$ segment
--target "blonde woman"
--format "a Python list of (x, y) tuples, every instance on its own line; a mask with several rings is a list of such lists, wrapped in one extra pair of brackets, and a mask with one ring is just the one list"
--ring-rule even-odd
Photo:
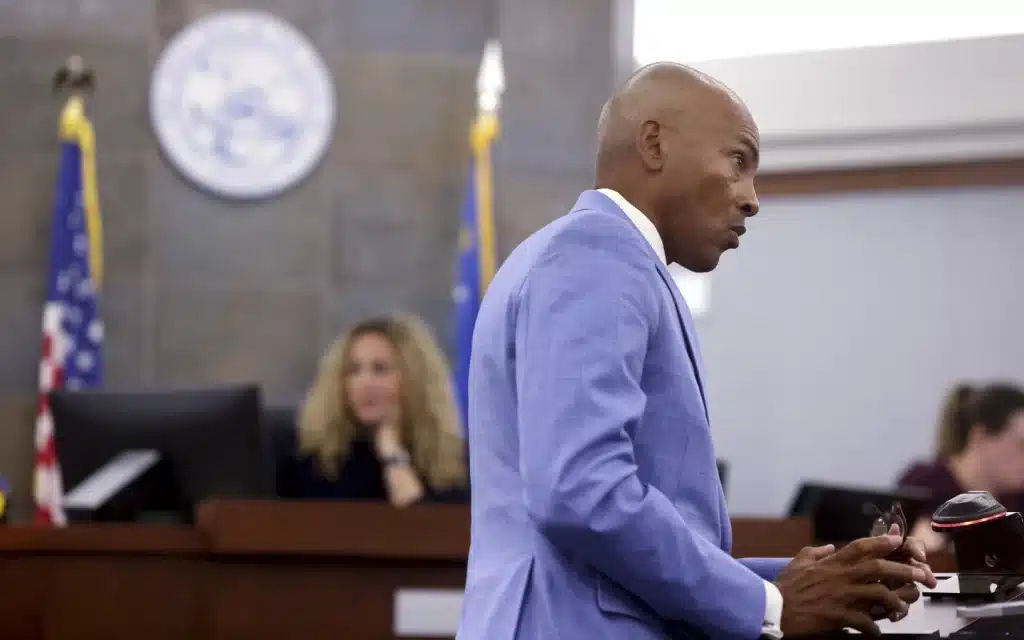
[(284, 498), (380, 500), (402, 507), (421, 501), (462, 501), (467, 499), (467, 472), (449, 368), (429, 329), (415, 316), (397, 315), (364, 320), (339, 337), (323, 356), (316, 379), (308, 393), (289, 438), (279, 438), (278, 493)]

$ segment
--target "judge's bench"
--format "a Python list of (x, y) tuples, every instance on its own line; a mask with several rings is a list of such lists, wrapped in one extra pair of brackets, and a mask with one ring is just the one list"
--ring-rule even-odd
[[(64, 478), (73, 489), (63, 497), (63, 506), (78, 524), (58, 529), (0, 525), (0, 574), (5, 582), (0, 603), (0, 640), (117, 640), (122, 639), (257, 640), (282, 638), (368, 640), (454, 637), (458, 622), (469, 547), (470, 515), (466, 505), (421, 504), (404, 510), (367, 502), (276, 501), (267, 469), (265, 412), (258, 387), (247, 385), (187, 392), (117, 393), (54, 393), (50, 399)], [(949, 557), (931, 558), (933, 569), (960, 573), (939, 583), (942, 593), (922, 599), (903, 622), (884, 626), (887, 633), (911, 637), (956, 633), (985, 638), (994, 628), (999, 638), (1013, 637), (1012, 617), (974, 620), (956, 613), (967, 597), (1004, 603), (1017, 599), (1024, 569), (1024, 518), (1008, 512), (988, 495), (967, 495), (943, 514), (936, 512), (934, 526), (947, 527), (956, 542), (958, 565)], [(821, 536), (819, 518), (796, 517), (783, 519), (733, 518), (733, 553), (738, 557), (789, 557)], [(248, 499), (202, 500), (215, 495), (244, 496)]]
[[(77, 524), (60, 530), (17, 526), (0, 527), (0, 572), (6, 585), (0, 603), (0, 637), (29, 640), (109, 640), (146, 638), (150, 640), (278, 640), (282, 638), (370, 640), (453, 637), (461, 600), (469, 541), (469, 511), (462, 505), (422, 505), (403, 510), (366, 502), (212, 501), (201, 505), (193, 526), (157, 524)], [(971, 621), (956, 614), (956, 604), (921, 599), (906, 620), (883, 626), (892, 637), (926, 637), (959, 632), (961, 637), (1016, 637), (1006, 627), (1011, 618)], [(789, 556), (811, 542), (811, 525), (806, 519), (737, 519), (733, 520), (736, 556)], [(936, 558), (940, 569), (951, 569), (949, 558)]]

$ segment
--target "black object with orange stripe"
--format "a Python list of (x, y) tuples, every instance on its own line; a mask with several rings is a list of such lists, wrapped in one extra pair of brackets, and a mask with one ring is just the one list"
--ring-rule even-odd
[(956, 553), (960, 595), (993, 600), (1002, 598), (1024, 581), (1024, 517), (1021, 513), (1009, 511), (988, 492), (974, 491), (960, 494), (941, 505), (932, 516), (932, 529), (951, 536)]

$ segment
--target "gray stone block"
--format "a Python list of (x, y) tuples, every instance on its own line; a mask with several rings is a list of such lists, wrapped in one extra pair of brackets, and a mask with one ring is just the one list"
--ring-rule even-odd
[(36, 35), (52, 38), (90, 38), (117, 41), (149, 42), (153, 37), (156, 0), (30, 0), (0, 0), (0, 35), (14, 35), (21, 36)]
[(476, 109), (475, 80), (478, 56), (453, 57), (440, 59), (411, 56), (341, 56), (331, 62), (339, 95), (338, 125), (333, 156), (344, 166), (378, 166), (401, 167), (420, 175), (448, 176), (463, 167), (469, 152), (469, 127)]
[(340, 170), (333, 200), (333, 280), (338, 283), (374, 286), (389, 280), (423, 283), (451, 278), (461, 201), (461, 187), (452, 180), (415, 175), (400, 169), (364, 167)]
[(177, 286), (159, 283), (155, 315), (155, 382), (164, 387), (192, 387), (223, 383), (259, 382), (270, 397), (292, 394), (306, 387), (319, 356), (317, 341), (319, 317), (319, 296), (315, 294), (283, 290), (262, 290), (192, 286)]
[(98, 153), (97, 168), (100, 197), (100, 207), (103, 221), (104, 271), (113, 275), (125, 275), (134, 274), (147, 270), (152, 239), (150, 232), (150, 210), (147, 204), (147, 188), (146, 153), (117, 155), (105, 153), (101, 148)]
[(512, 56), (522, 53), (543, 57), (556, 58), (575, 57), (581, 70), (586, 66), (603, 66), (608, 58), (609, 47), (612, 31), (613, 6), (618, 0), (498, 0), (498, 26), (503, 48)]
[(81, 54), (97, 72), (98, 88), (94, 99), (90, 101), (90, 112), (96, 131), (97, 147), (111, 153), (123, 151), (134, 152), (150, 143), (148, 108), (149, 64), (146, 44), (106, 41), (102, 42), (71, 39), (44, 40), (21, 37), (0, 37), (0, 59), (11, 62), (0, 66), (0, 113), (14, 119), (19, 125), (0, 128), (0, 147), (7, 153), (56, 153), (58, 136), (58, 118), (61, 104), (52, 94), (51, 86), (54, 73), (72, 53)]
[(30, 521), (34, 510), (32, 499), (32, 478), (34, 462), (34, 442), (35, 418), (38, 405), (38, 396), (33, 392), (1, 392), (0, 397), (0, 472), (12, 483), (12, 494), (8, 510), (12, 522), (21, 522)]
[(336, 290), (325, 300), (323, 330), (320, 340), (320, 347), (323, 351), (339, 336), (356, 323), (369, 317), (399, 312), (413, 313), (421, 316), (434, 333), (439, 345), (446, 350), (451, 342), (448, 335), (449, 318), (451, 311), (450, 286), (442, 291), (430, 291), (411, 282), (392, 281), (375, 286), (346, 287)]
[(20, 272), (0, 272), (0, 297), (4, 302), (0, 307), (0, 351), (0, 392), (28, 392), (38, 390), (39, 370), (42, 340), (42, 313), (45, 296), (45, 282), (42, 273)]
[(161, 9), (158, 16), (161, 41), (165, 42), (185, 26), (200, 18), (225, 9), (243, 9), (265, 11), (286, 21), (304, 33), (320, 51), (322, 55), (330, 52), (334, 45), (334, 36), (331, 30), (330, 10), (331, 0), (298, 0), (288, 3), (277, 0), (164, 0), (164, 4), (169, 5)]
[(269, 280), (276, 283), (290, 282), (302, 288), (313, 286), (327, 273), (330, 248), (329, 176), (324, 173), (314, 175), (299, 187), (274, 199), (252, 202), (226, 201), (199, 191), (175, 172), (160, 158), (153, 157), (148, 166), (149, 183), (147, 208), (151, 216), (150, 238), (154, 268), (162, 280), (185, 282), (200, 279), (222, 282), (246, 283), (255, 287)]
[(410, 2), (406, 0), (351, 0), (346, 2), (333, 3), (331, 11), (332, 29), (336, 51), (360, 54), (415, 55), (459, 55), (480, 56), (492, 26), (492, 0), (432, 0), (428, 2)]
[(569, 212), (582, 191), (593, 187), (593, 177), (588, 171), (545, 178), (532, 174), (502, 174), (496, 184), (495, 192), (498, 221), (496, 232), (500, 256), (506, 256), (520, 243), (535, 231), (557, 218)]
[(502, 135), (495, 148), (495, 160), (499, 169), (517, 172), (527, 171), (539, 174), (570, 173), (593, 168), (596, 149), (596, 128), (602, 106), (611, 94), (614, 85), (611, 75), (611, 65), (588, 64), (573, 58), (553, 58), (539, 54), (524, 54), (509, 55), (505, 66), (509, 88), (503, 101), (502, 116)]
[(5, 154), (0, 157), (0, 191), (4, 196), (0, 210), (0, 268), (43, 273), (47, 265), (57, 164), (56, 151), (50, 154), (32, 153), (26, 157), (18, 154)]
[(148, 344), (152, 339), (152, 331), (147, 322), (149, 318), (144, 309), (147, 293), (146, 289), (150, 284), (149, 279), (138, 275), (115, 271), (105, 280), (100, 300), (105, 329), (103, 352), (105, 371), (105, 385), (111, 388), (133, 389), (146, 385), (152, 380), (145, 366)]

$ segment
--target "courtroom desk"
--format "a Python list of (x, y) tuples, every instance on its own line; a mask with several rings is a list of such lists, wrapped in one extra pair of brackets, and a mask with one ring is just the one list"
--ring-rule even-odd
[(784, 518), (759, 518), (738, 516), (731, 519), (733, 534), (733, 555), (738, 558), (763, 557), (792, 557), (804, 547), (811, 545), (813, 540), (813, 528), (810, 519), (804, 517)]
[(394, 598), (399, 588), (422, 587), (462, 590), (469, 534), (469, 514), (466, 508), (426, 505), (398, 511), (386, 505), (268, 501), (214, 503), (201, 507), (196, 528), (149, 525), (77, 525), (58, 530), (29, 527), (0, 527), (0, 571), (6, 587), (0, 600), (0, 638), (34, 640), (166, 640), (279, 640), (283, 638), (392, 640)]
[[(446, 601), (443, 624), (454, 636), (469, 544), (469, 509), (458, 505), (424, 505), (398, 511), (387, 505), (342, 502), (224, 501), (201, 506), (195, 528), (154, 525), (79, 525), (56, 530), (27, 527), (0, 527), (0, 571), (6, 587), (0, 600), (0, 639), (51, 640), (187, 639), (192, 640), (278, 640), (282, 638), (368, 640), (394, 640), (396, 593), (424, 588)], [(737, 518), (733, 520), (735, 553), (745, 556), (789, 556), (810, 542), (810, 523), (803, 521)], [(402, 639), (416, 638), (413, 630)]]
[(204, 533), (211, 556), (210, 609), (211, 638), (265, 640), (285, 638), (375, 640), (393, 640), (395, 594), (402, 588), (427, 588), (462, 592), (469, 544), (469, 509), (459, 505), (426, 505), (397, 510), (385, 504), (251, 501), (214, 503), (201, 507), (198, 526)]
[[(289, 632), (308, 640), (336, 638), (340, 629), (348, 639), (393, 639), (395, 594), (417, 588), (436, 590), (438, 600), (461, 599), (469, 543), (470, 511), (465, 505), (435, 505), (396, 510), (387, 505), (352, 503), (340, 508), (337, 502), (215, 502), (200, 508), (199, 524), (213, 557), (212, 638), (250, 638), (257, 640), (285, 637)], [(739, 557), (790, 557), (812, 541), (812, 526), (808, 519), (737, 518), (733, 519), (734, 553)], [(453, 638), (458, 624), (457, 608), (431, 618), (429, 629), (445, 629)], [(402, 639), (418, 637), (410, 633)]]
[[(466, 559), (469, 548), (470, 512), (466, 505), (430, 505), (397, 510), (387, 505), (371, 503), (346, 503), (340, 510), (337, 502), (291, 501), (223, 501), (202, 505), (199, 514), (199, 526), (206, 532), (208, 548), (219, 553), (238, 554), (250, 553), (305, 554), (318, 550), (331, 554), (342, 553), (378, 558), (434, 558), (440, 560)], [(813, 525), (807, 517), (769, 518), (736, 516), (731, 519), (733, 534), (733, 552), (736, 557), (790, 557), (813, 541)]]
[(201, 613), (204, 601), (201, 538), (191, 529), (154, 525), (90, 525), (56, 529), (15, 526), (0, 527), (0, 575), (4, 581), (0, 606), (0, 636), (6, 640), (90, 640), (125, 638), (164, 640), (207, 637)]
[[(960, 631), (971, 630), (976, 632), (978, 638), (1007, 637), (1006, 628), (1018, 630), (1024, 627), (1024, 618), (986, 619), (973, 620), (959, 616), (956, 610), (956, 604), (947, 600), (935, 600), (923, 596), (920, 600), (912, 605), (906, 618), (898, 622), (880, 621), (879, 626), (884, 635), (938, 634), (944, 636)], [(1015, 600), (1024, 597), (1024, 588), (1018, 587), (1011, 598)], [(938, 574), (939, 579), (956, 581), (958, 576), (949, 574)]]

